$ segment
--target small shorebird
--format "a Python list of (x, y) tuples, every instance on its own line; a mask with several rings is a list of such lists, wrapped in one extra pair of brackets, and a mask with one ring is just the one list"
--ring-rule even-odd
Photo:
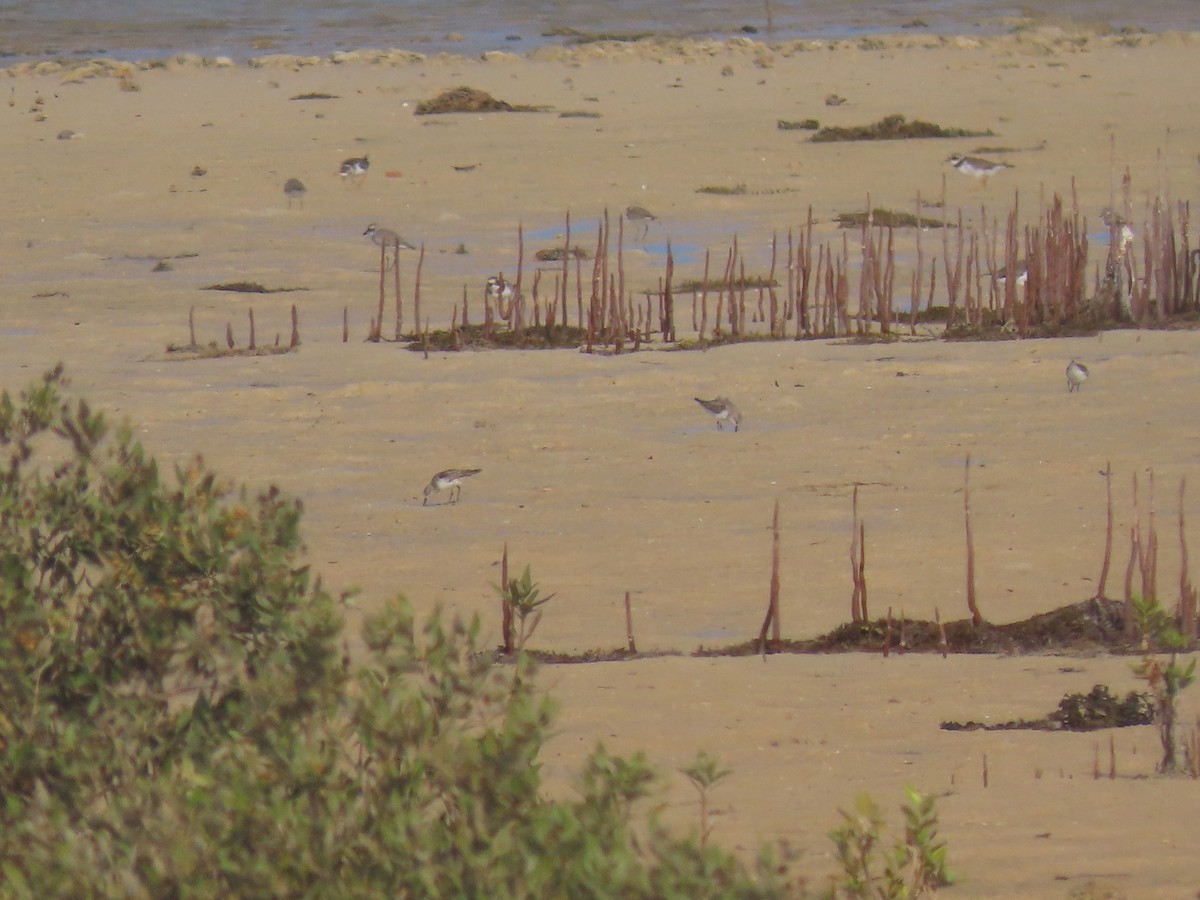
[(357, 182), (360, 177), (366, 174), (370, 165), (368, 155), (359, 158), (349, 158), (342, 162), (339, 171), (340, 176), (344, 179), (349, 178)]
[(284, 184), (283, 191), (288, 201), (288, 207), (291, 208), (293, 201), (299, 201), (302, 208), (307, 189), (304, 184), (297, 178), (290, 178)]
[(398, 262), (399, 250), (416, 250), (415, 246), (408, 242), (393, 230), (370, 223), (362, 234), (369, 238), (374, 245), (383, 249), (385, 261), (385, 270), (390, 270)]
[[(1015, 281), (1018, 287), (1022, 287), (1028, 282), (1028, 271), (1025, 260), (1018, 260), (1016, 266), (1017, 275)], [(1008, 272), (1007, 267), (1002, 267), (995, 272), (997, 282), (1001, 287), (1005, 287), (1008, 277)]]
[(514, 293), (514, 287), (512, 283), (505, 280), (503, 274), (488, 277), (486, 291), (486, 297), (493, 302), (501, 302), (508, 303), (513, 299)]
[(1115, 214), (1111, 208), (1105, 207), (1101, 213), (1101, 219), (1106, 227), (1117, 230), (1118, 246), (1119, 253), (1124, 254), (1128, 244), (1134, 240), (1136, 236), (1133, 230), (1122, 216)]
[(1079, 391), (1082, 385), (1089, 377), (1089, 369), (1083, 364), (1072, 358), (1066, 369), (1066, 376), (1069, 392)]
[(456, 504), (461, 493), (461, 484), (467, 478), (479, 473), (482, 469), (449, 469), (436, 473), (424, 490), (423, 507), (427, 504), (429, 497), (433, 493), (448, 489), (452, 492), (448, 504)]
[(648, 234), (649, 223), (659, 218), (643, 207), (635, 205), (630, 205), (625, 212), (625, 217), (629, 222), (641, 225), (642, 229), (641, 236), (637, 240), (643, 240)]
[(1010, 168), (1015, 168), (1011, 164), (1000, 162), (994, 162), (977, 157), (958, 154), (953, 154), (945, 160), (958, 172), (983, 180), (985, 184), (988, 177)]
[(730, 399), (721, 396), (711, 400), (706, 400), (696, 397), (695, 401), (716, 418), (718, 430), (723, 430), (723, 424), (727, 421), (732, 422), (734, 432), (738, 431), (742, 417), (740, 412)]
[(362, 234), (369, 238), (374, 245), (390, 249), (398, 249), (414, 250), (418, 248), (404, 239), (394, 230), (378, 226), (374, 223), (370, 223)]

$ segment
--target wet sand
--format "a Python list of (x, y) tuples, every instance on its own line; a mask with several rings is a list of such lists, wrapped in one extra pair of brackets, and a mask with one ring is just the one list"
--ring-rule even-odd
[[(533, 645), (568, 652), (625, 644), (623, 593), (631, 591), (639, 649), (686, 653), (756, 635), (768, 598), (772, 504), (782, 505), (782, 625), (787, 636), (813, 637), (849, 617), (850, 492), (859, 484), (871, 609), (924, 618), (966, 616), (962, 478), (968, 454), (979, 601), (987, 619), (1008, 622), (1094, 595), (1104, 546), (1104, 466), (1113, 466), (1118, 541), (1107, 593), (1119, 596), (1133, 515), (1131, 478), (1154, 474), (1162, 585), (1178, 583), (1178, 488), (1197, 460), (1191, 416), (1200, 369), (1193, 332), (1127, 331), (1052, 341), (949, 344), (925, 332), (897, 343), (789, 342), (613, 357), (568, 351), (431, 355), (363, 342), (378, 292), (377, 252), (361, 233), (373, 220), (425, 245), (421, 315), (445, 328), (466, 287), (477, 320), (487, 275), (514, 272), (519, 224), (527, 251), (554, 244), (569, 209), (581, 245), (594, 244), (596, 219), (639, 203), (659, 215), (644, 243), (626, 234), (625, 271), (635, 291), (656, 286), (668, 237), (677, 251), (677, 277), (700, 277), (705, 249), (722, 262), (735, 233), (749, 263), (766, 269), (772, 235), (800, 228), (811, 204), (821, 240), (842, 242), (833, 217), (866, 204), (905, 209), (946, 189), (949, 210), (1004, 216), (1018, 191), (1023, 217), (1073, 187), (1091, 226), (1128, 166), (1136, 210), (1152, 195), (1194, 199), (1200, 186), (1200, 133), (1190, 92), (1199, 37), (1083, 38), (1049, 31), (987, 42), (896, 39), (861, 45), (680, 44), (594, 47), (480, 61), (445, 58), (311, 65), (276, 58), (251, 67), (178, 64), (131, 71), (132, 92), (113, 78), (19, 71), (0, 81), (0, 195), (0, 384), (13, 391), (61, 359), (88, 400), (134, 422), (147, 448), (168, 466), (200, 452), (218, 471), (254, 486), (273, 482), (304, 499), (309, 559), (333, 590), (359, 589), (348, 624), (393, 594), (483, 619), (494, 641), (499, 625), (493, 590), (502, 546), (554, 593)], [(1049, 713), (1064, 693), (1105, 683), (1121, 694), (1138, 686), (1127, 659), (851, 656), (704, 660), (684, 656), (541, 670), (562, 712), (545, 760), (549, 791), (561, 791), (596, 739), (620, 753), (643, 748), (663, 772), (667, 821), (694, 826), (694, 793), (675, 769), (705, 747), (735, 771), (717, 791), (716, 840), (751, 851), (761, 841), (785, 836), (807, 852), (801, 868), (816, 884), (833, 867), (825, 834), (861, 790), (894, 810), (905, 784), (944, 794), (941, 818), (961, 896), (1066, 896), (1090, 883), (1128, 897), (1178, 897), (1197, 888), (1193, 850), (1180, 829), (1194, 808), (1195, 782), (1152, 778), (1158, 738), (1150, 726), (1114, 733), (1118, 778), (1092, 780), (1097, 745), (1107, 777), (1109, 735), (941, 732), (942, 719), (1000, 720)], [(813, 145), (778, 119), (864, 124), (892, 113), (996, 133), (980, 139)], [(192, 307), (199, 341), (223, 341), (227, 321), (243, 346), (252, 305), (260, 344), (288, 338), (290, 305), (298, 306), (302, 346), (290, 355), (178, 361), (164, 348), (187, 340)], [(552, 112), (414, 118), (413, 105), (461, 83)], [(944, 158), (983, 144), (1010, 148), (1014, 169), (978, 185), (949, 171)], [(435, 470), (481, 466), (455, 506), (421, 508), (421, 490)], [(732, 396), (747, 417), (740, 433), (720, 433), (692, 397)], [(234, 279), (307, 290), (261, 296), (200, 291), (200, 287)], [(341, 160), (369, 153), (373, 168), (358, 186), (337, 177)], [(1073, 356), (1092, 367), (1081, 393), (1068, 395), (1063, 371)], [(282, 186), (298, 176), (309, 193), (289, 210)], [(402, 257), (409, 322), (415, 255)], [(742, 184), (746, 195), (700, 194), (700, 187)], [(1181, 722), (1192, 723), (1200, 706), (1186, 695)], [(690, 301), (681, 301), (681, 334), (690, 331)], [(338, 99), (290, 100), (315, 91)]]

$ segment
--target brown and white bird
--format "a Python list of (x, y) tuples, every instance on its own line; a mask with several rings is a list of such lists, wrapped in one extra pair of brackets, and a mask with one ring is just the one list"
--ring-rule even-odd
[(1069, 392), (1075, 392), (1079, 390), (1084, 382), (1089, 378), (1089, 372), (1088, 367), (1073, 358), (1069, 363), (1066, 369), (1066, 378)]
[(416, 247), (404, 239), (394, 230), (370, 223), (363, 233), (376, 246), (391, 250), (415, 250)]
[(1108, 206), (1101, 211), (1101, 219), (1105, 226), (1115, 231), (1117, 238), (1118, 252), (1123, 255), (1131, 242), (1135, 239), (1136, 235), (1123, 216), (1115, 213)]
[(298, 200), (302, 208), (307, 189), (301, 180), (297, 178), (288, 178), (284, 185), (283, 191), (287, 199), (289, 208), (291, 208), (293, 202)]
[(625, 217), (629, 222), (641, 225), (641, 235), (637, 240), (643, 240), (647, 235), (650, 222), (655, 221), (659, 218), (645, 208), (637, 205), (630, 205), (625, 212)]
[(498, 303), (508, 303), (513, 299), (515, 292), (514, 285), (501, 274), (488, 277), (485, 295), (490, 301)]
[(370, 170), (369, 156), (365, 155), (360, 158), (350, 158), (343, 161), (339, 170), (339, 175), (344, 179), (349, 179), (356, 182)]
[(461, 485), (464, 480), (481, 472), (481, 469), (449, 469), (436, 473), (424, 490), (423, 507), (427, 504), (431, 494), (450, 489), (448, 504), (456, 504), (461, 493)]
[[(1028, 268), (1025, 260), (1022, 259), (1017, 261), (1015, 271), (1016, 273), (1015, 282), (1018, 287), (1022, 287), (1028, 282)], [(1006, 266), (995, 271), (996, 280), (998, 285), (1002, 288), (1006, 286), (1008, 277), (1008, 270)]]
[(982, 180), (986, 183), (987, 178), (1006, 169), (1014, 168), (1012, 164), (991, 161), (978, 157), (959, 154), (953, 154), (945, 160), (958, 172)]
[(734, 432), (739, 430), (742, 415), (732, 401), (725, 397), (718, 397), (707, 401), (696, 396), (695, 401), (716, 418), (718, 430), (722, 430), (725, 422), (732, 423)]

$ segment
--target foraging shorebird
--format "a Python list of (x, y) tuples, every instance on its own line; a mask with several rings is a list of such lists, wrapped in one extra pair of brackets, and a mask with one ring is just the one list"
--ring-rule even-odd
[(1066, 369), (1066, 376), (1069, 392), (1079, 391), (1083, 383), (1089, 376), (1089, 369), (1083, 364), (1072, 358)]
[(344, 179), (349, 178), (354, 181), (358, 181), (360, 177), (366, 174), (370, 165), (368, 155), (358, 158), (349, 158), (342, 162), (339, 171), (339, 175)]
[(1111, 208), (1105, 207), (1101, 212), (1101, 219), (1106, 227), (1117, 230), (1118, 252), (1123, 255), (1129, 243), (1135, 239), (1135, 233), (1123, 217), (1114, 213)]
[(719, 397), (707, 401), (696, 396), (695, 401), (716, 418), (718, 430), (723, 430), (723, 424), (727, 421), (732, 422), (734, 432), (739, 430), (742, 415), (732, 401), (725, 397)]
[(296, 178), (290, 178), (284, 184), (283, 191), (288, 201), (288, 207), (291, 208), (293, 201), (299, 201), (302, 208), (307, 190), (303, 182)]
[(394, 230), (378, 226), (374, 223), (370, 223), (362, 234), (369, 238), (375, 246), (390, 249), (401, 250), (399, 249), (414, 250), (418, 248), (404, 239)]
[(482, 469), (449, 469), (436, 473), (424, 490), (424, 497), (422, 505), (426, 505), (431, 494), (447, 489), (451, 491), (448, 504), (456, 504), (460, 496), (462, 482), (467, 478), (479, 473)]
[(953, 154), (945, 160), (958, 172), (982, 180), (986, 184), (987, 178), (1006, 169), (1015, 168), (1011, 164), (1000, 162), (994, 162), (977, 157), (958, 154)]
[(641, 235), (637, 240), (643, 240), (648, 234), (649, 223), (658, 220), (656, 216), (642, 206), (632, 205), (625, 210), (625, 218), (630, 222), (642, 225), (642, 230)]
[(393, 230), (370, 223), (363, 233), (376, 246), (382, 248), (385, 270), (391, 270), (394, 265), (398, 265), (399, 250), (413, 250), (418, 249)]
[[(1025, 260), (1018, 260), (1016, 264), (1016, 275), (1015, 282), (1018, 287), (1022, 287), (1028, 282), (1028, 270)], [(1007, 267), (1002, 267), (995, 272), (997, 283), (1002, 287), (1006, 286), (1008, 275), (1008, 271)]]
[(498, 303), (500, 302), (507, 303), (513, 299), (515, 291), (512, 283), (507, 281), (502, 274), (489, 277), (487, 281), (486, 296), (490, 301)]

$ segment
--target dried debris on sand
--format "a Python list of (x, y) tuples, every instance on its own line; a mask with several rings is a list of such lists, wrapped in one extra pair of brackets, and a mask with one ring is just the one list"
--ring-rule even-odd
[(958, 128), (948, 128), (920, 120), (908, 122), (902, 114), (892, 114), (870, 125), (842, 127), (823, 127), (810, 138), (810, 142), (868, 141), (931, 138), (948, 138), (992, 136), (992, 131), (975, 131)]
[[(945, 645), (937, 622), (896, 617), (890, 623), (884, 618), (844, 624), (817, 638), (770, 641), (767, 647), (767, 654), (881, 653), (886, 643), (893, 654), (920, 653), (1022, 655), (1051, 655), (1134, 654), (1140, 652), (1140, 645), (1125, 635), (1123, 602), (1095, 598), (1074, 603), (1015, 622), (997, 625), (985, 621), (977, 626), (969, 619), (944, 622)], [(531, 651), (532, 655), (544, 662), (563, 663), (624, 659), (632, 655), (620, 649), (612, 651), (592, 650), (579, 654)], [(757, 637), (743, 642), (721, 647), (700, 647), (689, 654), (698, 657), (733, 657), (761, 655), (762, 647)], [(642, 656), (679, 655), (675, 652), (664, 654), (649, 653)]]
[(846, 212), (837, 214), (837, 223), (840, 228), (860, 228), (868, 222), (868, 217), (872, 225), (897, 228), (941, 228), (947, 226), (944, 221), (935, 218), (923, 216), (919, 218), (911, 213), (875, 207), (868, 216), (866, 211)]
[(304, 291), (309, 289), (305, 287), (281, 287), (269, 288), (257, 282), (247, 281), (217, 283), (200, 288), (202, 290), (241, 293), (258, 293), (265, 294)]
[(466, 86), (461, 86), (445, 91), (431, 100), (419, 102), (415, 110), (415, 115), (428, 115), (454, 113), (514, 112), (536, 112), (547, 111), (550, 107), (526, 105), (514, 105), (496, 98), (484, 91)]
[(1108, 686), (1097, 683), (1088, 694), (1072, 693), (1064, 696), (1056, 710), (1039, 719), (1020, 719), (994, 723), (943, 721), (940, 726), (943, 731), (1002, 731), (1017, 730), (1086, 732), (1103, 729), (1153, 724), (1155, 714), (1153, 697), (1147, 692), (1130, 691), (1122, 698), (1112, 694)]

